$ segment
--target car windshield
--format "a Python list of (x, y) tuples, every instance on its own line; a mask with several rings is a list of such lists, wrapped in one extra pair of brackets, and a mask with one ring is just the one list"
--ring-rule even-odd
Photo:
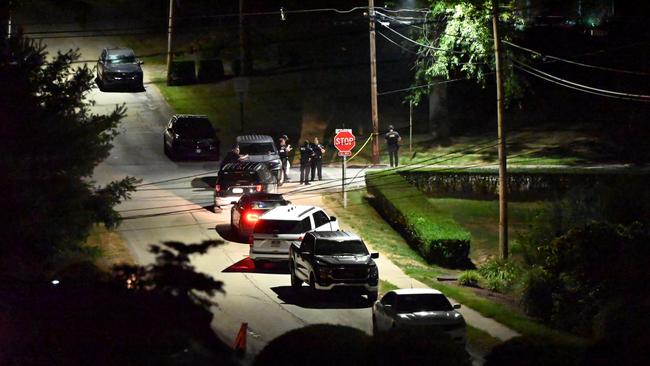
[(352, 255), (368, 255), (368, 251), (366, 247), (363, 242), (358, 240), (350, 241), (338, 241), (322, 239), (316, 240), (315, 251), (315, 255), (343, 255), (347, 254)]
[(292, 220), (259, 220), (256, 224), (254, 229), (255, 233), (274, 234), (300, 234), (306, 232), (312, 228), (309, 225), (309, 220), (296, 221)]
[(398, 295), (396, 303), (396, 309), (398, 312), (409, 313), (428, 311), (449, 311), (453, 309), (452, 306), (445, 296), (441, 294), (411, 294), (407, 295)]
[(211, 124), (207, 118), (186, 118), (184, 119), (179, 119), (175, 124), (175, 132), (180, 135), (181, 138), (214, 138), (215, 134), (214, 130)]
[(135, 63), (136, 61), (135, 55), (132, 53), (119, 53), (115, 54), (109, 54), (107, 55), (107, 59), (108, 63), (115, 64)]
[(218, 179), (219, 183), (226, 188), (231, 186), (253, 185), (259, 182), (259, 179), (255, 171), (237, 171), (235, 172), (223, 172), (219, 175)]
[(276, 151), (273, 143), (239, 143), (240, 154), (247, 155), (265, 155), (274, 153)]
[(250, 209), (268, 210), (277, 207), (281, 205), (286, 205), (289, 203), (286, 201), (281, 201), (275, 200), (273, 201), (254, 201), (250, 203)]

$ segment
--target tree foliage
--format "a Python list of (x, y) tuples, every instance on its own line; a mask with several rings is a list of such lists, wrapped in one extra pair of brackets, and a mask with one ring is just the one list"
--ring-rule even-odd
[[(430, 84), (456, 78), (473, 79), (483, 87), (492, 78), (495, 68), (494, 45), (492, 27), (492, 0), (430, 0), (430, 11), (427, 15), (425, 25), (419, 33), (418, 42), (422, 44), (419, 48), (415, 68), (415, 85)], [(523, 28), (523, 19), (514, 9), (514, 0), (501, 1), (500, 13), (501, 39), (508, 40), (514, 38), (516, 31)], [(522, 95), (523, 89), (512, 68), (506, 64), (504, 71), (504, 88), (507, 101)], [(408, 98), (417, 104), (431, 89), (430, 85), (428, 88), (416, 88)], [(505, 60), (513, 56), (505, 48), (501, 59)]]
[(119, 216), (112, 207), (129, 196), (135, 182), (133, 177), (98, 187), (90, 178), (96, 165), (107, 157), (112, 146), (111, 142), (117, 133), (116, 127), (126, 112), (125, 106), (117, 106), (112, 113), (105, 115), (93, 113), (90, 108), (94, 103), (87, 98), (92, 85), (93, 73), (87, 66), (72, 65), (79, 59), (79, 52), (72, 50), (49, 57), (44, 45), (17, 35), (9, 39), (0, 41), (0, 143), (0, 170), (2, 171), (0, 205), (5, 213), (3, 233), (4, 238), (0, 251), (0, 266), (4, 272), (17, 276), (43, 274), (59, 256), (79, 250), (79, 246), (95, 223), (102, 223), (111, 228), (119, 222)]

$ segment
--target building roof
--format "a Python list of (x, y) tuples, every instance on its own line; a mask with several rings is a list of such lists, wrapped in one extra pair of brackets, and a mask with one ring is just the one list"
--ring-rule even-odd
[(236, 143), (247, 142), (259, 143), (266, 142), (273, 142), (273, 140), (271, 136), (265, 135), (244, 135), (240, 136), (237, 136), (236, 141), (238, 142)]

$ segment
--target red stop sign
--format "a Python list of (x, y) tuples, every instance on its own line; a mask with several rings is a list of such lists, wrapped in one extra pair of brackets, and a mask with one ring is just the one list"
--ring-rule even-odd
[(339, 152), (350, 152), (355, 146), (355, 136), (353, 135), (351, 130), (346, 129), (344, 130), (338, 130), (334, 138), (334, 145)]

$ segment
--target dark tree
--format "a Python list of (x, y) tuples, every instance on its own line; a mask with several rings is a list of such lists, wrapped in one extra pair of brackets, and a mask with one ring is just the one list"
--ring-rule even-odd
[(3, 240), (0, 246), (0, 275), (23, 280), (35, 280), (47, 274), (54, 264), (68, 253), (77, 251), (94, 224), (102, 223), (111, 228), (119, 222), (119, 216), (112, 207), (128, 196), (136, 179), (128, 178), (99, 188), (90, 178), (95, 166), (107, 157), (112, 146), (111, 142), (117, 133), (116, 127), (126, 111), (125, 106), (117, 106), (113, 112), (107, 115), (94, 114), (90, 108), (93, 102), (86, 99), (92, 86), (93, 72), (86, 66), (72, 65), (79, 57), (79, 53), (72, 50), (48, 58), (44, 45), (16, 35), (12, 38), (0, 40), (0, 162), (0, 192), (0, 206), (5, 214), (3, 220)]

